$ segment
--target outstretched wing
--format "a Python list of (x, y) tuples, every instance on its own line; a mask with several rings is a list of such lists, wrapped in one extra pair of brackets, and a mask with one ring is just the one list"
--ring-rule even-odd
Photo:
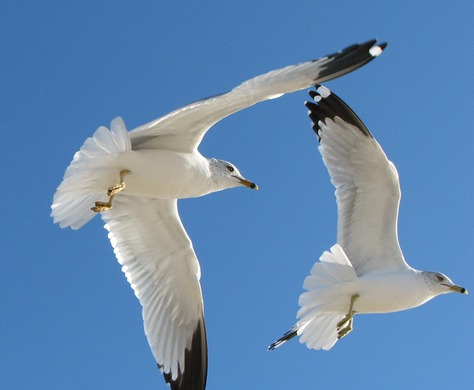
[(395, 166), (387, 158), (381, 147), (355, 113), (339, 98), (325, 87), (317, 86), (317, 92), (310, 91), (310, 95), (316, 103), (307, 102), (306, 106), (310, 110), (309, 115), (314, 124), (313, 128), (320, 140), (320, 151), (335, 188), (338, 208), (338, 224), (337, 241), (347, 255), (358, 275), (396, 270), (408, 267), (399, 246), (397, 231), (397, 224), (400, 195), (399, 179)]
[(179, 218), (176, 200), (163, 200), (147, 198), (138, 198), (122, 194), (114, 200), (114, 208), (102, 214), (115, 253), (130, 284), (143, 307), (143, 314), (145, 333), (156, 361), (173, 390), (194, 389), (204, 389), (207, 375), (207, 346), (204, 320), (202, 295), (199, 281), (200, 277), (200, 267), (189, 238)]
[(279, 97), (286, 93), (292, 92), (341, 76), (354, 70), (369, 62), (381, 53), (385, 47), (385, 43), (377, 45), (375, 39), (365, 43), (353, 45), (337, 53), (315, 60), (285, 67), (253, 78), (241, 84), (227, 93), (194, 102), (176, 110), (156, 120), (132, 130), (130, 135), (134, 149), (163, 148), (185, 152), (194, 151), (199, 145), (204, 135), (212, 125), (231, 114), (262, 101)]

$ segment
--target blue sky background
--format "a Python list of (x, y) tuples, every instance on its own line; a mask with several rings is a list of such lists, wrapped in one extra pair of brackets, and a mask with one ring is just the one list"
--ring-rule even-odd
[[(461, 285), (474, 291), (473, 261), (474, 137), (473, 127), (474, 3), (470, 0), (448, 3), (444, 1), (258, 1), (223, 2), (97, 1), (3, 1), (0, 15), (1, 171), (2, 236), (0, 286), (0, 385), (1, 389), (167, 389), (149, 350), (142, 328), (141, 308), (119, 267), (98, 217), (78, 231), (62, 230), (49, 218), (52, 196), (74, 154), (99, 125), (107, 125), (120, 114), (130, 130), (193, 100), (224, 92), (249, 78), (280, 67), (329, 54), (351, 44), (374, 38), (390, 43), (384, 54), (366, 67), (327, 84), (357, 112), (398, 168), (403, 190), (399, 236), (407, 260), (414, 268), (444, 272)], [(260, 192), (236, 189), (180, 202), (180, 213), (200, 259), (209, 347), (208, 389), (355, 389), (468, 388), (473, 384), (473, 296), (444, 295), (415, 310), (392, 314), (356, 316), (353, 332), (328, 352), (309, 350), (296, 340), (271, 353), (265, 348), (294, 323), (303, 281), (315, 260), (336, 241), (336, 211), (334, 194), (303, 104), (308, 95), (303, 91), (244, 110), (219, 123), (208, 133), (200, 149), (204, 155), (233, 161), (245, 176), (259, 184)]]

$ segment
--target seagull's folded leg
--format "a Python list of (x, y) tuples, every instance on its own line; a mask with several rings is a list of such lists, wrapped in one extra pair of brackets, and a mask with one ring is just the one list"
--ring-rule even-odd
[(354, 313), (353, 308), (355, 301), (359, 298), (359, 294), (355, 294), (351, 296), (351, 297), (349, 310), (347, 314), (337, 325), (338, 335), (338, 339), (342, 338), (352, 331), (353, 319), (353, 317)]
[(109, 200), (107, 202), (97, 201), (95, 202), (95, 206), (91, 208), (91, 210), (98, 213), (101, 212), (106, 211), (112, 208), (112, 201), (115, 195), (124, 189), (125, 189), (126, 185), (124, 181), (124, 178), (130, 171), (126, 169), (120, 171), (120, 183), (113, 186), (108, 189), (107, 194), (109, 196)]

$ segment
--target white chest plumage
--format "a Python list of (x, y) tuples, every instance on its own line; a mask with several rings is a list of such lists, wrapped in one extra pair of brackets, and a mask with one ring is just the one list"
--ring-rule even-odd
[(195, 197), (201, 196), (210, 192), (211, 190), (209, 166), (207, 159), (202, 156), (197, 152), (193, 153), (181, 153), (165, 150), (150, 150), (146, 149), (136, 151), (132, 150), (127, 152), (120, 157), (120, 164), (132, 172), (127, 177), (126, 182), (127, 186), (123, 193), (125, 194), (164, 199), (175, 199)]
[(354, 304), (354, 311), (357, 313), (381, 313), (394, 312), (416, 307), (422, 304), (433, 297), (433, 295), (425, 283), (420, 283), (421, 276), (418, 271), (407, 269), (407, 271), (402, 273), (367, 275), (358, 278), (357, 283), (357, 291), (353, 291), (360, 296)]

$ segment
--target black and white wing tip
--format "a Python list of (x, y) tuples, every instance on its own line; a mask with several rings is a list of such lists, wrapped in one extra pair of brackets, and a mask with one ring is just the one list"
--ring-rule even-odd
[[(202, 318), (199, 322), (192, 339), (191, 349), (186, 349), (185, 354), (184, 371), (179, 370), (178, 377), (174, 380), (171, 372), (163, 373), (165, 380), (170, 386), (171, 390), (204, 390), (206, 386), (208, 361), (207, 350), (207, 339), (204, 319)], [(158, 363), (158, 368), (163, 371), (160, 365)]]
[(355, 126), (363, 133), (367, 136), (373, 138), (373, 136), (355, 112), (341, 99), (327, 88), (319, 84), (315, 86), (316, 90), (310, 90), (309, 93), (314, 102), (304, 102), (309, 111), (308, 114), (313, 123), (313, 129), (318, 137), (319, 141), (321, 141), (321, 124), (325, 124), (328, 119), (334, 121), (337, 116), (339, 118), (345, 122)]
[[(327, 56), (324, 67), (318, 75), (317, 82), (321, 83), (334, 78), (339, 77), (361, 67), (380, 55), (386, 47), (388, 43), (377, 44), (377, 40), (373, 39), (364, 43), (352, 45), (336, 53)], [(323, 59), (313, 60), (316, 61), (320, 61)]]
[(296, 336), (297, 336), (298, 327), (299, 326), (295, 325), (280, 338), (268, 346), (267, 350), (270, 351), (274, 350), (283, 344), (290, 340)]

